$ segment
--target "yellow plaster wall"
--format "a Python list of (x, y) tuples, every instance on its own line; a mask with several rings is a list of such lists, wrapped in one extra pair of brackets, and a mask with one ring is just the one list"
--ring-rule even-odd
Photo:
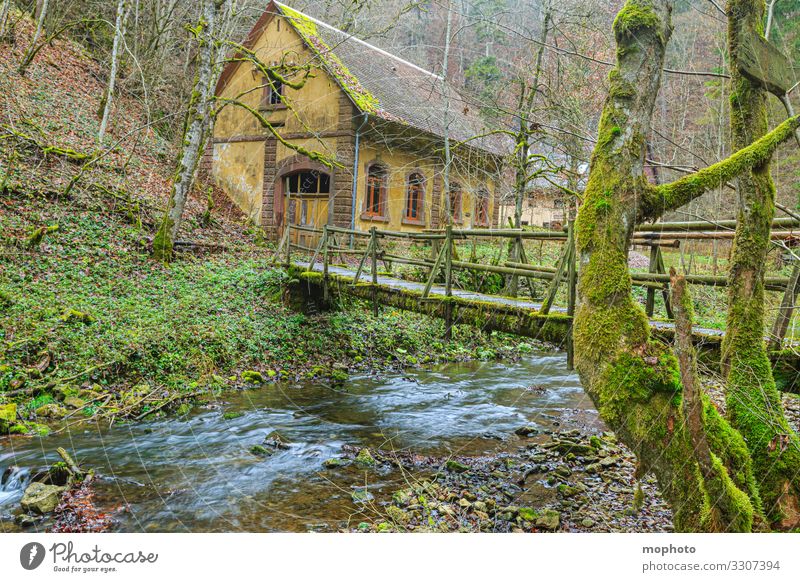
[(231, 198), (251, 220), (260, 225), (263, 185), (264, 141), (257, 142), (245, 142), (219, 143), (214, 145), (212, 173), (216, 183), (227, 192)]
[[(221, 98), (236, 99), (261, 112), (288, 142), (335, 157), (336, 137), (309, 138), (291, 135), (311, 132), (320, 134), (337, 129), (339, 106), (339, 86), (315, 62), (313, 53), (304, 47), (301, 39), (286, 21), (276, 15), (252, 46), (254, 51), (262, 62), (268, 65), (281, 62), (292, 62), (299, 65), (307, 63), (312, 65), (313, 77), (309, 78), (301, 89), (284, 88), (284, 95), (291, 108), (261, 109), (263, 91), (257, 88), (264, 83), (260, 74), (254, 77), (252, 63), (242, 63), (238, 65), (221, 93)], [(248, 110), (229, 104), (218, 115), (214, 129), (214, 162), (212, 168), (212, 178), (255, 222), (260, 224), (263, 193), (264, 140), (271, 135)], [(297, 153), (293, 150), (278, 142), (276, 165)], [(236, 138), (237, 142), (223, 143), (226, 138)]]
[[(434, 180), (437, 175), (441, 185), (442, 165), (431, 157), (420, 157), (419, 153), (404, 152), (396, 150), (392, 151), (372, 144), (362, 144), (359, 150), (359, 173), (357, 189), (356, 229), (367, 230), (372, 226), (394, 230), (406, 230), (415, 231), (440, 226), (431, 224), (431, 212), (434, 193)], [(388, 222), (378, 219), (362, 218), (366, 188), (366, 165), (373, 161), (380, 162), (389, 169), (388, 190)], [(462, 188), (462, 221), (460, 226), (471, 229), (475, 224), (475, 199), (480, 188), (484, 187), (489, 191), (490, 197), (489, 217), (491, 218), (495, 201), (495, 181), (486, 176), (480, 176), (478, 170), (472, 173), (452, 169), (450, 179), (451, 183), (458, 183)], [(422, 173), (425, 177), (424, 225), (403, 223), (406, 208), (407, 180), (409, 174), (417, 171)], [(444, 199), (440, 197), (438, 201), (440, 220), (444, 219)]]

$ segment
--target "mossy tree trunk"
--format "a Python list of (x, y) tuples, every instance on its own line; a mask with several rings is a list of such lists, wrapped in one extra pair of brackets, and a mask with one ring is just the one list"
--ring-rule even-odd
[[(637, 455), (640, 475), (653, 471), (663, 494), (672, 507), (677, 531), (750, 530), (761, 514), (759, 493), (754, 481), (749, 453), (743, 440), (706, 400), (703, 407), (702, 428), (712, 458), (704, 473), (700, 471), (682, 403), (683, 390), (678, 362), (667, 346), (651, 340), (649, 323), (642, 308), (632, 299), (627, 255), (635, 225), (677, 208), (753, 166), (767, 162), (778, 145), (790, 137), (799, 120), (794, 117), (757, 142), (720, 163), (669, 184), (657, 186), (648, 183), (642, 171), (654, 104), (660, 83), (666, 45), (671, 33), (671, 2), (667, 0), (628, 0), (614, 21), (614, 32), (617, 45), (617, 62), (609, 77), (610, 89), (602, 115), (584, 199), (577, 216), (576, 230), (580, 267), (577, 308), (574, 323), (575, 362), (584, 386), (597, 407), (603, 419)], [(723, 506), (725, 519), (719, 520), (719, 508)]]
[[(784, 415), (779, 392), (776, 387), (764, 339), (765, 319), (764, 279), (770, 242), (771, 223), (774, 217), (775, 187), (770, 174), (770, 165), (768, 161), (739, 175), (737, 183), (737, 227), (733, 246), (729, 279), (729, 307), (723, 349), (723, 367), (727, 374), (727, 389), (726, 396), (729, 419), (744, 437), (752, 456), (767, 517), (778, 528), (800, 527), (800, 442), (789, 426)], [(742, 45), (748, 42), (747, 36), (762, 32), (766, 6), (764, 0), (730, 0), (728, 4), (728, 37), (731, 60), (731, 123), (734, 150), (746, 147), (767, 133), (767, 91), (739, 73), (736, 65)]]
[(207, 128), (210, 124), (216, 49), (214, 35), (219, 0), (202, 0), (202, 12), (200, 20), (192, 31), (199, 43), (196, 74), (185, 121), (178, 166), (166, 211), (153, 241), (153, 257), (167, 263), (173, 258), (175, 240), (179, 231), (187, 198), (194, 184), (197, 170), (208, 135)]

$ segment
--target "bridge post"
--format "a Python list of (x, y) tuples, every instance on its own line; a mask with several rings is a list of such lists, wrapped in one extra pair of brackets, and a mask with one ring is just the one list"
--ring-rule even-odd
[[(323, 258), (323, 302), (327, 305), (329, 297), (329, 238), (328, 228), (327, 224), (323, 226), (322, 243), (321, 241)], [(313, 262), (309, 268), (314, 269)]]
[(377, 286), (377, 233), (376, 235), (377, 228), (373, 225), (370, 229), (371, 268), (372, 274), (372, 292), (373, 314), (376, 318), (378, 315)]
[[(654, 286), (648, 286), (646, 293), (646, 314), (648, 317), (652, 317), (654, 313), (654, 309), (655, 293), (656, 291)], [(650, 273), (657, 273), (658, 271), (659, 246), (657, 244), (653, 244), (650, 249), (649, 270)]]
[(453, 246), (452, 224), (448, 224), (446, 228), (445, 251), (445, 288), (446, 292), (445, 315), (445, 339), (449, 341), (452, 337), (453, 313), (451, 300), (452, 294), (452, 268)]

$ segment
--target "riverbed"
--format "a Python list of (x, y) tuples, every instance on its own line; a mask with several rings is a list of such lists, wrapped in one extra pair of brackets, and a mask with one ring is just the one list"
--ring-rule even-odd
[[(45, 438), (16, 437), (0, 439), (0, 474), (6, 475), (0, 490), (0, 531), (20, 531), (14, 520), (24, 488), (33, 473), (57, 460), (56, 448), (62, 446), (98, 474), (96, 503), (113, 516), (115, 531), (202, 532), (336, 531), (352, 528), (363, 508), (353, 500), (353, 494), (379, 501), (407, 483), (409, 475), (389, 466), (367, 471), (356, 465), (332, 470), (322, 464), (350, 447), (398, 451), (440, 458), (493, 455), (518, 449), (523, 440), (513, 432), (524, 425), (546, 431), (578, 429), (584, 434), (599, 433), (604, 429), (576, 374), (567, 370), (565, 353), (555, 351), (530, 354), (515, 362), (469, 362), (390, 374), (355, 376), (341, 386), (318, 383), (269, 385), (260, 389), (228, 393), (216, 401), (197, 407), (184, 418), (170, 417), (151, 422), (108, 425), (86, 422)], [(270, 435), (277, 435), (288, 446), (265, 458), (249, 451)], [(47, 529), (47, 519), (26, 531)]]

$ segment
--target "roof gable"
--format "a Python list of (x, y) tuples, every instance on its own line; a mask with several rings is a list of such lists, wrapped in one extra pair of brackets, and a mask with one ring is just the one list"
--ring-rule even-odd
[[(511, 148), (504, 137), (498, 135), (476, 138), (490, 131), (473, 108), (465, 105), (466, 101), (444, 78), (279, 2), (272, 1), (243, 44), (251, 49), (273, 17), (282, 17), (289, 23), (319, 60), (321, 65), (347, 95), (360, 112), (442, 138), (447, 132), (454, 141), (469, 141), (469, 145), (496, 155), (508, 153)], [(226, 69), (218, 85), (218, 92), (224, 85), (225, 77), (230, 75)], [(450, 97), (449, 107), (446, 97)]]

